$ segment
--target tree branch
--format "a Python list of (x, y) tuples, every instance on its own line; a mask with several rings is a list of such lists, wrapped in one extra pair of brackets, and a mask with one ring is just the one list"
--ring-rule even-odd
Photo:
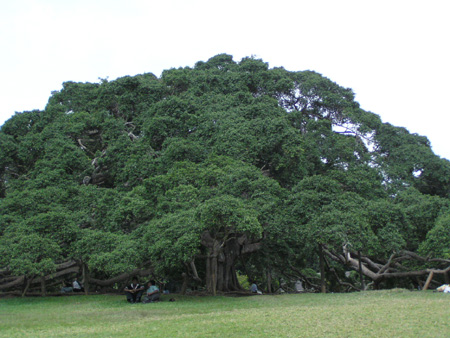
[(394, 257), (395, 257), (396, 253), (393, 253), (389, 258), (387, 263), (378, 271), (379, 274), (383, 273), (388, 269), (391, 264)]

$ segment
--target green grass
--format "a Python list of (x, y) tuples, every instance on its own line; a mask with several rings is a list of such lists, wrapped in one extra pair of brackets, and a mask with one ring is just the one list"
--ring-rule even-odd
[(127, 304), (124, 296), (112, 296), (112, 295), (0, 299), (0, 337), (182, 337), (450, 337), (450, 295), (429, 292), (377, 291), (347, 294), (305, 294), (272, 296), (268, 295), (236, 298), (228, 297), (187, 297), (175, 296), (177, 302), (168, 302), (167, 297), (163, 302), (148, 304)]

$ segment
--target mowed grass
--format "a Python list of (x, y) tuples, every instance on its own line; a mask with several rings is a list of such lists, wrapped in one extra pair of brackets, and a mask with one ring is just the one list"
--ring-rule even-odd
[(0, 337), (220, 337), (450, 337), (450, 294), (427, 292), (397, 291), (379, 291), (345, 294), (317, 294), (269, 295), (233, 298), (221, 296), (211, 297), (175, 296), (176, 302), (169, 302), (167, 295), (162, 302), (147, 304), (127, 304), (124, 296), (112, 295), (0, 299)]

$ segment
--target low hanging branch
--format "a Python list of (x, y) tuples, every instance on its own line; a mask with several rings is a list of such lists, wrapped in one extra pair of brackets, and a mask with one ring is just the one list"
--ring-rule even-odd
[(192, 259), (191, 263), (190, 261), (190, 267), (192, 271), (192, 275), (194, 280), (201, 282), (201, 278), (198, 275), (197, 269), (195, 263), (195, 259)]
[[(18, 290), (22, 289), (21, 294), (25, 294), (30, 289), (38, 285), (42, 287), (42, 285), (51, 286), (60, 285), (62, 280), (78, 275), (82, 272), (82, 268), (78, 262), (74, 261), (68, 261), (57, 265), (55, 272), (39, 277), (27, 278), (24, 276), (11, 276), (9, 269), (2, 269), (2, 278), (0, 278), (0, 291), (7, 292), (18, 292)], [(100, 287), (110, 287), (117, 283), (123, 282), (135, 276), (148, 276), (153, 273), (153, 268), (138, 268), (128, 273), (124, 273), (109, 279), (103, 280), (89, 277), (84, 281), (86, 286), (86, 280), (90, 284), (96, 285)], [(147, 262), (143, 266), (147, 266), (151, 263)]]
[[(361, 291), (361, 289), (350, 283), (342, 281), (341, 279), (334, 268), (329, 265), (327, 258), (326, 260), (326, 256), (324, 256), (324, 261), (328, 271), (332, 272), (338, 283), (342, 286), (347, 288), (347, 291), (351, 289), (353, 289), (357, 291)], [(368, 286), (364, 286), (363, 291), (364, 289)], [(363, 285), (361, 282), (361, 286), (363, 287)]]
[(136, 276), (146, 277), (152, 274), (154, 271), (153, 267), (143, 268), (150, 266), (151, 262), (146, 260), (141, 267), (135, 269), (130, 272), (121, 274), (112, 278), (106, 280), (102, 280), (90, 277), (86, 277), (89, 283), (104, 287), (112, 286), (116, 283), (124, 282)]
[(136, 269), (128, 273), (124, 273), (112, 278), (106, 280), (102, 280), (93, 278), (88, 278), (89, 283), (104, 287), (107, 287), (112, 286), (116, 283), (118, 283), (126, 281), (133, 277), (138, 276), (147, 276), (153, 273), (153, 269), (149, 268), (151, 269)]
[[(27, 283), (34, 284), (42, 283), (42, 277), (46, 281), (56, 279), (62, 276), (77, 273), (79, 272), (79, 267), (75, 261), (68, 261), (60, 264), (56, 266), (56, 272), (49, 274), (39, 278), (28, 279)], [(2, 274), (7, 276), (0, 279), (0, 290), (6, 290), (18, 288), (23, 286), (25, 280), (25, 276), (17, 276), (7, 275), (11, 272), (7, 269), (3, 269)]]
[(0, 286), (0, 290), (6, 290), (18, 287), (19, 286), (23, 285), (25, 277), (26, 276), (14, 276), (14, 280), (8, 283), (2, 284)]
[[(362, 257), (358, 259), (356, 254), (349, 251), (345, 245), (343, 248), (343, 253), (341, 254), (334, 252), (325, 246), (324, 247), (324, 252), (327, 256), (335, 261), (347, 266), (349, 266), (356, 271), (360, 271), (365, 276), (369, 278), (374, 282), (378, 282), (384, 279), (395, 278), (415, 277), (433, 274), (445, 274), (450, 271), (450, 260), (436, 258), (432, 259), (420, 256), (415, 253), (408, 251), (400, 251), (402, 252), (392, 254), (386, 262), (382, 263), (373, 262), (369, 257)], [(436, 262), (448, 265), (447, 267), (440, 269), (434, 269), (430, 268), (419, 270), (409, 271), (399, 263), (401, 262), (410, 260), (424, 262)]]
[(305, 276), (301, 271), (290, 264), (290, 268), (295, 274), (295, 278), (297, 278), (303, 281), (304, 282), (306, 287), (311, 289), (318, 290), (320, 289), (320, 285), (316, 284), (311, 281), (311, 278)]

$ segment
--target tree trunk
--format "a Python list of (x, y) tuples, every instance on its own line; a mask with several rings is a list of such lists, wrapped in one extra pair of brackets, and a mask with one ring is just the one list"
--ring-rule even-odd
[(211, 286), (210, 290), (214, 296), (216, 295), (217, 291), (217, 276), (218, 268), (217, 255), (213, 255), (211, 259)]
[(374, 281), (374, 290), (379, 290), (380, 281), (379, 280), (375, 280), (377, 281)]
[(208, 255), (206, 261), (206, 277), (207, 285), (206, 283), (207, 292), (211, 293), (216, 296), (217, 288), (217, 279), (218, 269), (217, 254), (216, 256), (214, 247), (208, 250)]
[(218, 252), (217, 267), (217, 280), (216, 284), (217, 290), (223, 291), (227, 291), (227, 273), (226, 259), (222, 249), (222, 252)]
[(358, 250), (359, 267), (360, 282), (361, 286), (361, 290), (364, 291), (365, 289), (364, 279), (363, 276), (362, 269), (361, 252), (359, 251)]
[(237, 274), (235, 269), (233, 265), (231, 273), (233, 289), (236, 290), (243, 290), (242, 286), (241, 286), (237, 277)]
[(41, 295), (44, 296), (46, 295), (46, 284), (45, 277), (43, 274), (40, 279), (41, 283)]
[(182, 273), (183, 282), (180, 292), (183, 295), (185, 295), (187, 290), (188, 282), (188, 277), (187, 273)]
[(235, 238), (233, 238), (227, 241), (227, 245), (223, 248), (223, 257), (224, 259), (222, 263), (223, 267), (223, 285), (217, 288), (222, 291), (235, 291), (240, 290), (240, 286), (238, 287), (239, 283), (237, 281), (236, 271), (234, 267), (238, 259), (240, 250), (240, 246), (238, 242)]
[(321, 291), (322, 293), (326, 293), (326, 286), (325, 271), (324, 262), (323, 249), (321, 244), (319, 244), (319, 263), (320, 267), (321, 285)]
[(28, 290), (33, 279), (34, 278), (26, 278), (25, 276), (24, 283), (24, 287), (23, 291), (21, 295), (21, 297), (24, 297), (26, 294)]
[(202, 281), (200, 277), (198, 275), (197, 269), (195, 264), (195, 260), (193, 260), (191, 261), (189, 266), (190, 266), (192, 271), (193, 277), (194, 280), (200, 282)]
[(267, 271), (267, 291), (268, 293), (272, 293), (273, 289), (272, 288), (272, 276), (270, 268), (270, 266)]
[(84, 287), (84, 291), (85, 295), (88, 295), (89, 291), (89, 273), (87, 264), (83, 263), (82, 264), (82, 282)]
[(207, 248), (206, 269), (206, 287), (208, 292), (216, 295), (217, 291), (218, 275), (218, 260), (222, 245), (216, 239), (211, 236), (209, 232), (205, 232), (202, 236), (202, 244)]
[(237, 277), (235, 267), (236, 262), (244, 253), (248, 253), (256, 251), (261, 247), (261, 243), (250, 243), (245, 235), (233, 235), (227, 238), (222, 238), (218, 239), (213, 237), (209, 231), (205, 231), (202, 235), (201, 243), (206, 249), (206, 287), (208, 292), (214, 294), (218, 291), (234, 291), (241, 290)]
[(423, 289), (425, 292), (428, 288), (430, 284), (433, 277), (434, 273), (432, 270), (429, 274), (428, 278), (427, 279), (423, 288)]
[(206, 260), (206, 274), (205, 279), (207, 292), (208, 291), (209, 293), (212, 287), (212, 283), (211, 264), (211, 260), (209, 252), (209, 249), (208, 252)]

